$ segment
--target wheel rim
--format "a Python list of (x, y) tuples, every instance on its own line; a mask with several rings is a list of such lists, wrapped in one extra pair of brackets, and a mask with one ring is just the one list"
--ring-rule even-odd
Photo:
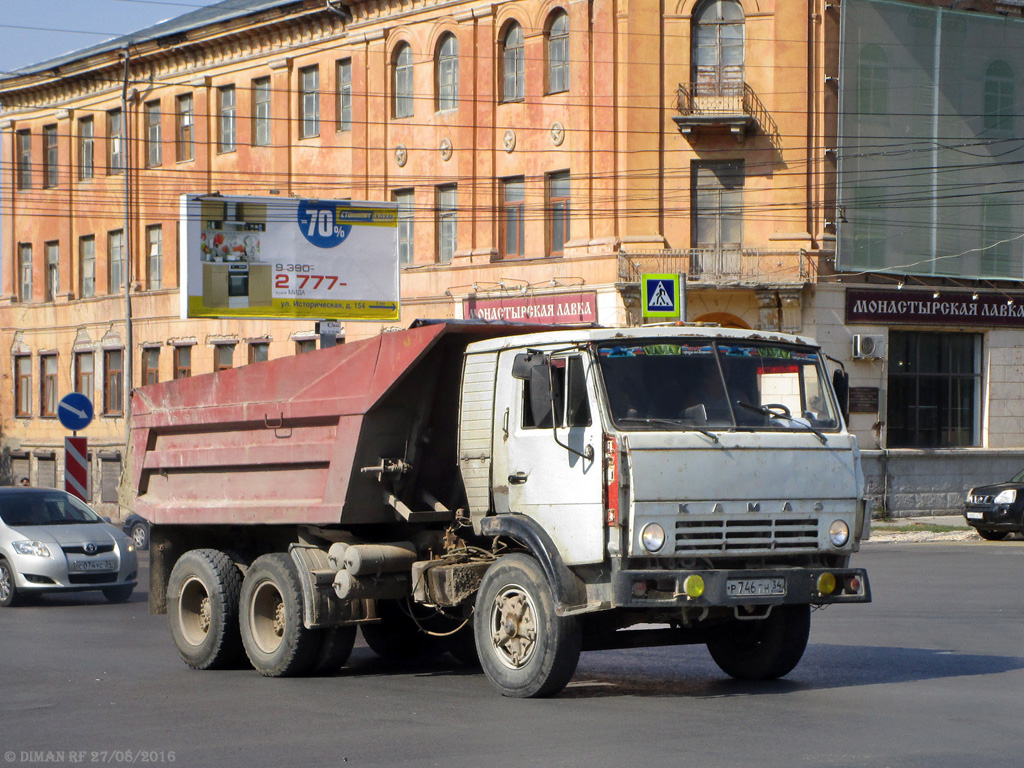
[(270, 580), (261, 583), (254, 589), (250, 605), (249, 621), (253, 639), (258, 648), (266, 654), (272, 654), (282, 645), (287, 619), (283, 598), (276, 585)]
[(0, 601), (5, 601), (9, 599), (13, 590), (13, 576), (6, 564), (0, 564)]
[(537, 611), (532, 598), (528, 591), (518, 585), (512, 584), (504, 587), (495, 597), (491, 612), (490, 625), (492, 646), (496, 656), (509, 669), (521, 669), (531, 661), (537, 649)]
[(210, 597), (205, 584), (199, 578), (191, 577), (183, 585), (178, 603), (178, 623), (185, 641), (194, 646), (201, 645), (206, 639), (209, 633), (212, 621), (212, 609)]
[(144, 545), (145, 541), (145, 531), (141, 526), (137, 526), (133, 528), (132, 535), (133, 540), (137, 547), (140, 548)]

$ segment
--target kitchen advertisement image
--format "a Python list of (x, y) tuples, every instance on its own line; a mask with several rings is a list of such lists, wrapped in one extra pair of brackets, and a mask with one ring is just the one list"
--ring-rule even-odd
[(391, 321), (399, 319), (399, 274), (397, 240), (397, 204), (389, 202), (339, 201), (271, 197), (181, 196), (181, 242), (185, 245), (182, 266), (182, 318), (223, 317), (309, 318), (354, 321)]

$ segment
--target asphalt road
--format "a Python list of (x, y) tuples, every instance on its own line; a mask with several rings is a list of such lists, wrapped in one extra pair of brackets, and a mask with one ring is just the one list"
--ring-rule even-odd
[(447, 659), (422, 667), (388, 667), (359, 642), (348, 666), (332, 679), (267, 680), (252, 671), (194, 672), (180, 662), (171, 644), (164, 616), (149, 616), (144, 591), (124, 605), (108, 605), (98, 593), (49, 598), (19, 609), (0, 609), (0, 766), (71, 764), (170, 764), (201, 768), (245, 766), (635, 766), (787, 766), (1000, 767), (1020, 764), (1024, 701), (1024, 542), (961, 544), (868, 544), (857, 562), (870, 570), (875, 600), (868, 606), (837, 606), (813, 614), (811, 643), (801, 664), (787, 679), (769, 684), (742, 684), (723, 677), (702, 646), (584, 654), (574, 681), (557, 699), (536, 701), (508, 700), (494, 693), (485, 678)]

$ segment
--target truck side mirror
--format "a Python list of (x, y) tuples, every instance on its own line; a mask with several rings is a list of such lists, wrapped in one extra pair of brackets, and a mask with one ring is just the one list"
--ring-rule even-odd
[(849, 374), (844, 370), (840, 369), (836, 369), (833, 374), (833, 386), (844, 421), (849, 423)]
[(515, 379), (524, 380), (531, 380), (531, 374), (538, 366), (542, 366), (546, 363), (547, 359), (544, 355), (538, 352), (528, 352), (515, 355), (511, 374)]

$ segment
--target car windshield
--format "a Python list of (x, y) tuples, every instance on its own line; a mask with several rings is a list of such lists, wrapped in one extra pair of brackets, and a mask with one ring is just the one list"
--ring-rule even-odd
[(1024, 470), (1022, 470), (1009, 481), (1016, 483), (1020, 483), (1024, 482)]
[(0, 517), (6, 525), (13, 527), (88, 523), (89, 524), (104, 522), (101, 518), (86, 505), (75, 497), (65, 493), (46, 493), (7, 494), (0, 498)]
[(597, 352), (614, 422), (620, 429), (692, 429), (700, 431), (723, 429), (764, 430), (809, 429), (815, 431), (837, 430), (840, 424), (819, 351), (808, 347), (745, 341), (660, 338), (598, 345)]

